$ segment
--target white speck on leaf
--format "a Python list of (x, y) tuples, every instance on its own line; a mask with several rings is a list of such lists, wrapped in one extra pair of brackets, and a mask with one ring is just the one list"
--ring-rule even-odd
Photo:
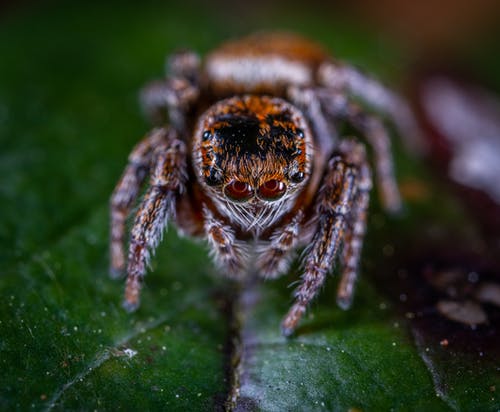
[(123, 350), (123, 353), (130, 358), (132, 358), (137, 355), (138, 352), (132, 349), (128, 348), (127, 348)]

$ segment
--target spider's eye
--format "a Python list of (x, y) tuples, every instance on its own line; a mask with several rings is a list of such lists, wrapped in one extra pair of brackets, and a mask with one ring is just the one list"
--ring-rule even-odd
[(303, 181), (305, 177), (305, 174), (306, 173), (298, 171), (300, 172), (296, 172), (290, 175), (290, 180), (295, 183), (299, 183)]
[(222, 180), (222, 178), (216, 174), (212, 173), (206, 177), (205, 180), (206, 184), (209, 186), (216, 186), (221, 184)]
[(273, 179), (264, 183), (259, 187), (258, 192), (259, 197), (266, 200), (275, 200), (283, 196), (286, 191), (286, 185), (280, 180)]
[(248, 199), (253, 196), (253, 190), (251, 186), (247, 183), (237, 180), (232, 180), (229, 184), (225, 186), (224, 191), (225, 195), (229, 198), (236, 201), (244, 201)]
[(219, 171), (214, 167), (207, 166), (209, 167), (203, 167), (203, 173), (202, 175), (205, 182), (208, 186), (217, 186), (222, 185), (223, 181), (223, 176), (221, 172)]

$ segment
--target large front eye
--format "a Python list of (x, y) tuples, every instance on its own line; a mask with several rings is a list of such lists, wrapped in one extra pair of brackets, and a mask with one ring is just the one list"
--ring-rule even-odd
[(247, 200), (253, 196), (253, 190), (251, 186), (247, 183), (237, 180), (232, 180), (229, 184), (225, 186), (224, 191), (225, 195), (229, 198), (236, 201), (243, 201)]
[(286, 185), (280, 180), (274, 179), (267, 181), (260, 186), (258, 190), (258, 194), (260, 198), (267, 200), (275, 200), (283, 196), (286, 191)]

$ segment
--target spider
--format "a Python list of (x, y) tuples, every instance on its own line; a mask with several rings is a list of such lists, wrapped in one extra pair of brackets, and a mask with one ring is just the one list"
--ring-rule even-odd
[[(281, 326), (284, 336), (292, 334), (338, 259), (341, 273), (336, 302), (343, 310), (351, 306), (365, 230), (372, 178), (363, 144), (352, 138), (341, 138), (338, 131), (340, 122), (347, 122), (361, 133), (372, 147), (377, 179), (381, 200), (387, 211), (397, 211), (402, 204), (394, 177), (389, 138), (383, 123), (374, 113), (378, 111), (392, 118), (399, 130), (408, 135), (417, 133), (411, 115), (401, 98), (377, 82), (348, 65), (334, 60), (315, 43), (291, 33), (257, 33), (242, 39), (227, 42), (202, 59), (192, 51), (180, 51), (169, 58), (166, 78), (147, 85), (140, 95), (146, 114), (158, 125), (131, 151), (128, 164), (111, 197), (111, 229), (110, 252), (112, 277), (127, 272), (124, 308), (131, 311), (139, 306), (139, 293), (151, 254), (157, 246), (167, 222), (173, 222), (181, 234), (205, 238), (213, 254), (215, 263), (226, 276), (241, 280), (253, 272), (268, 280), (286, 273), (297, 249), (304, 246), (302, 275), (294, 296), (294, 301)], [(127, 218), (148, 175), (149, 184), (133, 221), (127, 259), (124, 247)], [(375, 109), (370, 113), (354, 102), (354, 97)]]

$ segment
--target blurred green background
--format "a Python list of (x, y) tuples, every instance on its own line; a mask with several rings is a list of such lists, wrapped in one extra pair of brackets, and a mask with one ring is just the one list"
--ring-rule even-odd
[[(0, 297), (0, 410), (340, 410), (499, 410), (498, 338), (497, 322), (476, 331), (424, 313), (414, 322), (412, 308), (401, 306), (401, 293), (413, 294), (407, 283), (401, 285), (396, 274), (415, 272), (414, 257), (423, 260), (438, 246), (453, 243), (468, 250), (484, 250), (482, 234), (475, 219), (446, 184), (424, 162), (404, 153), (396, 141), (398, 178), (405, 188), (423, 188), (424, 195), (407, 196), (405, 216), (390, 219), (381, 212), (374, 195), (359, 291), (352, 311), (341, 312), (333, 304), (335, 280), (331, 279), (296, 338), (287, 341), (280, 336), (278, 325), (288, 306), (297, 270), (279, 281), (265, 283), (239, 296), (236, 287), (216, 275), (203, 244), (178, 238), (174, 230), (168, 231), (147, 277), (141, 309), (131, 316), (120, 308), (123, 285), (107, 277), (108, 199), (132, 147), (150, 127), (140, 114), (137, 92), (146, 81), (162, 76), (165, 56), (179, 47), (189, 47), (203, 54), (224, 40), (260, 29), (284, 29), (299, 32), (321, 43), (338, 58), (350, 61), (396, 88), (407, 86), (413, 69), (438, 61), (466, 68), (494, 90), (500, 90), (499, 5), (495, 0), (440, 2), (355, 1), (350, 4), (311, 2), (188, 2), (87, 2), (3, 3), (0, 7)], [(439, 344), (448, 336), (450, 347)], [(239, 398), (230, 398), (239, 388)], [(433, 330), (424, 322), (435, 322)]]

